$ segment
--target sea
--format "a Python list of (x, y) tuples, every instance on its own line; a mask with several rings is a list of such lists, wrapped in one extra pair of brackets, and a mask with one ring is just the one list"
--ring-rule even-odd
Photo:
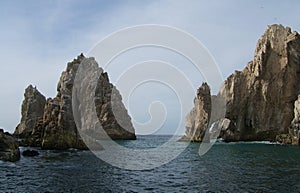
[[(200, 157), (198, 153), (200, 143), (190, 143), (184, 151), (177, 157), (168, 163), (156, 168), (145, 170), (133, 170), (121, 169), (111, 165), (103, 161), (89, 151), (81, 151), (72, 149), (63, 151), (45, 150), (41, 150), (37, 148), (31, 148), (39, 151), (40, 155), (35, 157), (21, 157), (20, 161), (14, 163), (8, 162), (0, 162), (0, 192), (98, 192), (102, 193), (111, 192), (231, 192), (300, 192), (300, 147), (275, 144), (267, 142), (242, 142), (232, 143), (216, 142), (208, 152)], [(158, 146), (166, 142), (171, 136), (155, 136), (138, 136), (137, 140), (129, 141), (118, 141), (119, 144), (132, 148), (146, 148)], [(29, 148), (21, 147), (21, 152)], [(165, 156), (166, 152), (163, 152), (161, 156)]]

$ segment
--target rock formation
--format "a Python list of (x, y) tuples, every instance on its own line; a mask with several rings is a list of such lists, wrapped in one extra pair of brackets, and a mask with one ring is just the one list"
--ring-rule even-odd
[(4, 133), (3, 129), (0, 129), (0, 160), (7, 161), (13, 161), (11, 162), (18, 161), (20, 158), (20, 154), (19, 147), (17, 142), (13, 136), (6, 132)]
[(290, 132), (289, 133), (292, 137), (292, 144), (296, 145), (300, 145), (300, 95), (298, 95), (298, 97), (294, 104), (294, 117), (291, 124)]
[(199, 89), (197, 90), (197, 94), (194, 100), (194, 106), (192, 110), (190, 111), (186, 117), (185, 122), (186, 131), (185, 135), (181, 140), (195, 141), (198, 142), (202, 141), (205, 133), (208, 127), (211, 114), (211, 98), (210, 89), (207, 83), (203, 83)]
[(46, 101), (45, 97), (34, 87), (30, 84), (25, 90), (23, 104), (22, 102), (21, 113), (22, 117), (20, 122), (16, 128), (14, 135), (21, 138), (25, 138), (30, 135), (32, 134), (35, 124), (38, 119), (43, 117), (45, 103)]
[(74, 78), (76, 74), (76, 71), (81, 62), (84, 57), (83, 54), (73, 61), (68, 63), (66, 71), (62, 72), (57, 88), (57, 93), (56, 97), (52, 99), (50, 98), (47, 99), (44, 111), (43, 123), (40, 127), (43, 129), (42, 134), (42, 138), (41, 145), (43, 149), (64, 149), (73, 148), (82, 149), (86, 149), (86, 148), (77, 131), (75, 122), (73, 118), (72, 103), (72, 90)]
[(219, 95), (225, 97), (226, 101), (226, 116), (232, 123), (228, 129), (232, 136), (223, 135), (222, 138), (229, 141), (268, 140), (273, 141), (279, 133), (287, 133), (293, 118), (293, 110), (294, 102), (300, 92), (300, 41), (298, 33), (292, 32), (290, 28), (286, 28), (281, 25), (273, 25), (268, 27), (264, 34), (258, 42), (255, 52), (254, 60), (249, 63), (243, 71), (237, 71), (227, 78), (220, 91)]
[[(35, 119), (34, 126), (28, 141), (30, 141), (30, 146), (40, 146), (44, 149), (66, 149), (70, 148), (87, 149), (77, 130), (73, 115), (72, 104), (72, 92), (75, 76), (78, 68), (81, 64), (83, 60), (95, 60), (92, 58), (85, 58), (82, 54), (67, 64), (67, 68), (61, 75), (57, 88), (57, 94), (55, 98), (48, 98), (46, 102), (42, 107), (43, 109), (42, 118)], [(133, 126), (132, 125), (131, 120), (122, 102), (121, 95), (117, 92), (111, 92), (114, 87), (109, 81), (108, 76), (101, 68), (102, 72), (97, 83), (98, 87), (95, 93), (95, 104), (97, 111), (99, 120), (104, 129), (112, 139), (136, 139)], [(111, 109), (112, 104), (111, 95), (116, 93), (120, 96), (114, 97), (115, 103), (118, 104), (118, 110), (122, 115), (129, 129), (125, 129), (117, 121)], [(24, 120), (27, 120), (25, 116)]]
[[(218, 101), (225, 100), (226, 108), (225, 119), (218, 120), (225, 117), (220, 116), (216, 113), (212, 113), (212, 122), (219, 120), (218, 124), (222, 129), (219, 136), (226, 141), (256, 141), (265, 140), (272, 141), (277, 140), (284, 143), (299, 144), (299, 101), (298, 94), (300, 94), (300, 40), (298, 32), (291, 32), (290, 28), (279, 25), (270, 25), (267, 29), (263, 36), (259, 40), (255, 52), (254, 59), (248, 63), (244, 70), (240, 71), (236, 71), (225, 80), (217, 96), (212, 96), (212, 110), (216, 109)], [(191, 135), (194, 122), (207, 122), (206, 117), (202, 118), (200, 115), (195, 116), (197, 111), (201, 111), (204, 107), (195, 105), (195, 109), (192, 110), (193, 113), (189, 113), (186, 126), (187, 134)], [(211, 106), (211, 101), (206, 104)], [(219, 105), (221, 111), (224, 108)], [(199, 132), (203, 131), (204, 126)], [(295, 111), (294, 108), (294, 101), (295, 103)], [(201, 137), (198, 138), (201, 142)]]
[(288, 131), (288, 133), (280, 134), (276, 136), (276, 141), (280, 142), (280, 143), (296, 145), (300, 145), (300, 95), (298, 95), (298, 99), (295, 101), (294, 106), (294, 117), (291, 123), (291, 125)]

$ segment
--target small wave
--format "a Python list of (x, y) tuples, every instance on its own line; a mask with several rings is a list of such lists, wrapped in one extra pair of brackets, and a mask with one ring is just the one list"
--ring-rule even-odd
[(245, 142), (248, 143), (261, 144), (281, 144), (278, 142), (264, 141), (252, 141), (250, 142)]
[(279, 142), (263, 141), (243, 141), (229, 142), (225, 142), (222, 140), (218, 139), (217, 142), (223, 144), (263, 144), (272, 145), (276, 145), (280, 144)]

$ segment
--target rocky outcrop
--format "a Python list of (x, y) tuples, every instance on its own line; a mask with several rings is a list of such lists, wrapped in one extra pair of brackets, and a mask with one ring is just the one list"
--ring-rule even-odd
[[(209, 107), (212, 103), (212, 113), (210, 123), (217, 121), (214, 125), (218, 125), (221, 129), (219, 137), (228, 142), (233, 141), (259, 141), (264, 140), (273, 141), (277, 140), (283, 143), (295, 144), (299, 144), (299, 111), (300, 77), (300, 40), (298, 32), (291, 32), (290, 28), (279, 25), (270, 25), (267, 29), (263, 36), (259, 40), (255, 52), (254, 59), (248, 63), (244, 70), (240, 71), (236, 71), (225, 80), (217, 96), (212, 96), (212, 102), (206, 100)], [(194, 109), (188, 114), (186, 124), (187, 136), (193, 137), (195, 130), (195, 123), (208, 122), (206, 117), (201, 117), (198, 111), (202, 111), (204, 104), (198, 105), (195, 103)], [(196, 137), (200, 142), (204, 127), (202, 127)], [(220, 113), (216, 113), (219, 107)], [(225, 113), (221, 113), (224, 109)], [(221, 102), (225, 100), (225, 103)], [(225, 104), (225, 107), (221, 104)]]
[[(102, 72), (97, 84), (95, 98), (95, 103), (97, 115), (100, 121), (101, 125), (107, 134), (113, 139), (136, 139), (135, 132), (132, 124), (131, 119), (123, 103), (122, 102), (122, 98), (119, 92), (116, 87), (112, 85), (109, 81), (108, 74), (101, 69)], [(102, 138), (101, 136), (98, 138)]]
[(72, 103), (72, 91), (73, 83), (76, 73), (78, 67), (85, 56), (81, 55), (73, 61), (68, 63), (66, 71), (62, 72), (57, 88), (57, 93), (56, 97), (52, 99), (48, 98), (46, 103), (44, 112), (43, 123), (40, 127), (44, 130), (38, 133), (42, 133), (42, 137), (41, 146), (44, 149), (64, 149), (73, 148), (82, 149), (86, 149), (85, 145), (81, 139), (77, 131), (76, 125), (73, 118)]
[(43, 117), (45, 103), (46, 101), (45, 97), (38, 91), (36, 87), (31, 86), (30, 84), (25, 90), (23, 104), (22, 102), (21, 113), (22, 117), (20, 122), (16, 128), (15, 133), (14, 131), (14, 136), (22, 138), (26, 138), (31, 135), (34, 129), (35, 124), (38, 119)]
[(298, 95), (298, 99), (295, 101), (294, 106), (294, 117), (292, 121), (290, 131), (289, 133), (292, 137), (292, 144), (296, 145), (300, 145), (300, 95)]
[[(37, 117), (33, 123), (34, 127), (30, 131), (30, 135), (26, 136), (23, 141), (30, 146), (39, 146), (43, 149), (66, 149), (70, 148), (83, 149), (87, 149), (87, 148), (80, 135), (78, 132), (74, 119), (72, 105), (72, 91), (75, 77), (79, 65), (85, 65), (81, 63), (84, 60), (89, 60), (95, 62), (93, 58), (85, 58), (82, 54), (75, 59), (67, 64), (67, 68), (61, 75), (57, 88), (57, 95), (53, 98), (48, 98), (46, 102), (41, 105), (43, 109), (42, 117)], [(101, 69), (101, 73), (97, 83), (97, 88), (94, 96), (96, 109), (99, 121), (110, 138), (114, 139), (136, 139), (135, 133), (130, 118), (124, 105), (123, 105), (121, 96), (114, 86), (109, 81), (108, 74)], [(117, 105), (118, 114), (121, 114), (123, 122), (121, 126), (114, 115), (112, 108), (112, 104)], [(102, 134), (94, 130), (94, 134), (102, 135)], [(24, 117), (25, 122), (28, 117)], [(96, 144), (94, 148), (99, 148)], [(112, 99), (112, 95), (114, 95), (113, 100)], [(126, 129), (123, 128), (125, 124)], [(23, 113), (22, 115), (22, 120), (23, 120)]]
[[(63, 149), (71, 147), (74, 147), (79, 149), (86, 148), (77, 130), (73, 116), (72, 103), (72, 90), (76, 73), (79, 65), (81, 65), (82, 60), (95, 60), (92, 58), (86, 58), (82, 55), (81, 55), (72, 62), (68, 63), (67, 69), (62, 74), (57, 88), (58, 94), (54, 99), (48, 99), (46, 103), (44, 115), (44, 130), (43, 135), (42, 148), (49, 149)], [(97, 88), (95, 94), (95, 104), (98, 117), (103, 128), (112, 139), (137, 139), (134, 133), (134, 129), (131, 123), (131, 120), (122, 102), (121, 96), (114, 86), (109, 81), (108, 74), (101, 69), (101, 73), (97, 83)], [(122, 114), (126, 123), (127, 128), (125, 130), (118, 122), (112, 110), (112, 102), (115, 104), (119, 104), (118, 108), (118, 112)], [(93, 137), (100, 139), (99, 132), (95, 131)], [(112, 94), (118, 95), (114, 97), (114, 101), (112, 101)]]
[(20, 158), (20, 153), (18, 144), (14, 137), (8, 133), (3, 131), (3, 129), (0, 129), (0, 160), (7, 161), (13, 161), (11, 162), (18, 161)]
[(288, 131), (288, 133), (280, 134), (276, 136), (276, 141), (280, 142), (280, 143), (296, 145), (300, 145), (300, 95), (298, 95), (298, 99), (295, 101), (294, 106), (294, 117), (291, 123), (291, 125)]
[[(293, 119), (293, 110), (294, 102), (297, 98), (300, 91), (300, 40), (297, 32), (291, 32), (290, 28), (279, 25), (272, 25), (267, 28), (265, 33), (258, 42), (255, 52), (254, 60), (249, 63), (243, 71), (237, 71), (227, 78), (220, 91), (219, 96), (223, 96), (226, 100), (226, 116), (231, 122), (227, 132), (223, 133), (222, 138), (229, 141), (267, 140), (274, 141), (278, 134), (285, 134), (289, 132), (290, 123)], [(225, 134), (230, 132), (230, 135)]]
[(183, 140), (194, 141), (198, 142), (202, 141), (205, 133), (209, 125), (209, 122), (211, 114), (211, 100), (210, 89), (207, 83), (203, 83), (199, 89), (197, 91), (197, 95), (194, 100), (194, 106), (192, 110), (190, 111), (186, 117), (185, 122), (185, 127), (186, 129), (185, 136), (180, 139)]

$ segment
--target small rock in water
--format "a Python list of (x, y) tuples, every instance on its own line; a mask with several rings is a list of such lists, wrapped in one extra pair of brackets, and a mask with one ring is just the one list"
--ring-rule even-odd
[(35, 150), (26, 150), (24, 151), (23, 151), (22, 155), (25, 156), (32, 157), (40, 155), (39, 154), (39, 152)]

